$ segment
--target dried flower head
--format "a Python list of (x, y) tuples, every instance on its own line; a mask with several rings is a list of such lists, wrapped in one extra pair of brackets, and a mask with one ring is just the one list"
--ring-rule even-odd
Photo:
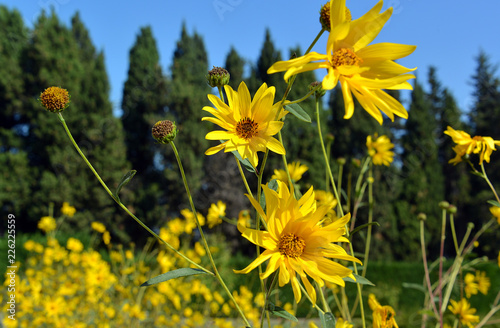
[(67, 90), (59, 87), (50, 87), (44, 90), (41, 94), (39, 100), (42, 106), (49, 111), (54, 113), (63, 111), (69, 106), (70, 100), (70, 96)]
[(228, 71), (224, 68), (218, 67), (213, 66), (213, 69), (208, 71), (208, 75), (206, 75), (206, 77), (208, 84), (212, 87), (221, 87), (228, 84), (230, 79), (230, 75)]
[(162, 120), (164, 121), (159, 121), (153, 126), (152, 131), (152, 135), (158, 142), (163, 144), (167, 144), (171, 142), (175, 139), (176, 136), (178, 131), (174, 122), (167, 120)]

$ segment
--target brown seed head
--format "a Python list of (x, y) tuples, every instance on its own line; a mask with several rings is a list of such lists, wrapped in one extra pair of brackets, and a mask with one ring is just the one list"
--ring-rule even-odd
[(176, 136), (178, 131), (174, 122), (167, 120), (162, 120), (164, 121), (159, 121), (153, 126), (152, 131), (152, 136), (160, 143), (167, 144), (171, 142), (175, 139)]
[(206, 77), (208, 84), (212, 87), (221, 87), (228, 84), (230, 79), (230, 75), (228, 71), (224, 68), (218, 67), (213, 66), (213, 69), (208, 71), (208, 75), (206, 75)]

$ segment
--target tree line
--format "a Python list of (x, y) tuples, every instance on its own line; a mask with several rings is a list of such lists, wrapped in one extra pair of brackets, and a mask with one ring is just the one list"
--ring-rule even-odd
[[(40, 92), (53, 85), (67, 89), (73, 97), (70, 108), (63, 114), (75, 138), (106, 183), (116, 187), (122, 176), (132, 168), (138, 171), (132, 182), (123, 189), (120, 198), (147, 224), (156, 228), (188, 206), (175, 159), (169, 148), (156, 144), (150, 133), (152, 125), (161, 118), (176, 121), (180, 131), (176, 141), (198, 209), (208, 209), (210, 203), (222, 200), (228, 204), (228, 217), (237, 217), (240, 210), (250, 208), (245, 198), (236, 164), (228, 154), (203, 155), (210, 143), (203, 138), (211, 127), (200, 119), (205, 115), (201, 108), (209, 104), (207, 94), (213, 92), (204, 78), (209, 68), (203, 38), (195, 32), (190, 34), (183, 24), (172, 58), (171, 66), (165, 69), (160, 65), (158, 48), (151, 28), (142, 26), (130, 51), (128, 75), (124, 85), (120, 118), (113, 115), (103, 51), (96, 49), (78, 12), (73, 16), (70, 26), (63, 25), (54, 12), (41, 14), (31, 30), (26, 27), (19, 12), (0, 5), (0, 206), (3, 213), (14, 213), (23, 219), (23, 231), (34, 231), (39, 218), (48, 214), (52, 204), (56, 217), (62, 202), (68, 202), (79, 210), (74, 217), (68, 218), (62, 229), (68, 232), (88, 229), (90, 221), (98, 220), (106, 224), (114, 237), (124, 242), (139, 241), (146, 236), (112, 201), (73, 149), (55, 116), (43, 111), (37, 101)], [(478, 226), (490, 217), (486, 200), (492, 199), (481, 179), (471, 175), (466, 164), (454, 166), (447, 163), (454, 156), (450, 138), (442, 134), (448, 125), (478, 135), (500, 139), (500, 81), (487, 55), (481, 52), (476, 59), (476, 68), (471, 77), (474, 103), (469, 113), (460, 110), (451, 92), (439, 81), (437, 68), (431, 67), (425, 72), (420, 71), (409, 100), (409, 119), (388, 120), (381, 126), (358, 105), (351, 119), (345, 121), (343, 100), (338, 88), (329, 93), (321, 108), (322, 132), (334, 135), (330, 150), (333, 169), (338, 171), (337, 158), (346, 158), (342, 186), (348, 186), (360, 171), (356, 160), (366, 155), (366, 136), (376, 133), (388, 135), (395, 145), (395, 162), (389, 167), (375, 167), (375, 220), (381, 225), (374, 230), (374, 257), (380, 259), (415, 259), (419, 246), (418, 213), (425, 213), (430, 251), (437, 248), (441, 218), (440, 200), (446, 200), (458, 207), (456, 218), (459, 234), (464, 232), (469, 220)], [(247, 61), (232, 47), (222, 64), (231, 74), (230, 84), (234, 89), (244, 80), (253, 93), (264, 82), (277, 88), (277, 99), (281, 98), (286, 87), (282, 74), (267, 75), (267, 70), (274, 62), (303, 54), (297, 47), (284, 56), (274, 47), (270, 31), (266, 32), (257, 62)], [(325, 189), (325, 170), (315, 122), (307, 123), (288, 115), (283, 131), (288, 162), (299, 161), (310, 168), (301, 182), (306, 187), (312, 185), (317, 189)], [(299, 99), (308, 92), (308, 85), (317, 79), (312, 71), (297, 77), (288, 99)], [(487, 170), (491, 180), (500, 187), (500, 156), (494, 153)], [(271, 155), (266, 168), (269, 178), (274, 169), (283, 168), (282, 158)], [(493, 254), (497, 249), (493, 243), (486, 243), (477, 249), (484, 254)], [(310, 99), (300, 105), (314, 118), (314, 100)], [(362, 225), (367, 209), (364, 205), (358, 213), (358, 223)], [(228, 236), (238, 234), (234, 227), (225, 228)], [(492, 242), (500, 237), (492, 232), (488, 237)]]

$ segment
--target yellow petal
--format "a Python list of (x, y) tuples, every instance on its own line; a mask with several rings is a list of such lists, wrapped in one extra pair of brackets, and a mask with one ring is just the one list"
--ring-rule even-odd
[(205, 153), (205, 155), (211, 155), (215, 154), (221, 150), (225, 148), (225, 144), (228, 142), (209, 148)]
[(267, 260), (276, 252), (266, 250), (258, 257), (245, 268), (241, 270), (233, 270), (235, 274), (236, 273), (241, 273), (245, 274), (248, 273)]
[(234, 133), (222, 130), (217, 130), (207, 133), (207, 135), (205, 137), (205, 139), (210, 140), (224, 140), (231, 139), (234, 135)]
[(352, 117), (354, 110), (354, 104), (351, 91), (350, 90), (348, 82), (342, 79), (341, 80), (341, 88), (343, 96), (345, 108), (345, 112), (344, 119), (348, 119)]
[(360, 57), (364, 60), (371, 60), (375, 59), (382, 60), (394, 60), (402, 58), (407, 56), (411, 54), (416, 48), (417, 46), (392, 43), (379, 43), (364, 47), (357, 51), (356, 55)]
[(267, 143), (266, 145), (268, 149), (276, 153), (281, 155), (285, 155), (286, 153), (285, 149), (283, 146), (277, 139), (270, 137), (271, 138), (267, 138)]

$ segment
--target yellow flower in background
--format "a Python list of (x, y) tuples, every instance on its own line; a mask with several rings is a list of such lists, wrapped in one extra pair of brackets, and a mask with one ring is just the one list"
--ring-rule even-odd
[(102, 223), (94, 221), (94, 222), (91, 223), (91, 228), (100, 233), (104, 233), (106, 231), (106, 227)]
[(343, 318), (338, 318), (336, 324), (335, 328), (353, 328), (353, 325), (348, 322), (349, 321), (344, 321)]
[(71, 237), (67, 240), (66, 248), (69, 250), (76, 252), (80, 252), (82, 251), (84, 247), (81, 241), (75, 238)]
[(109, 231), (105, 231), (102, 236), (103, 241), (105, 245), (109, 245), (110, 243), (111, 237)]
[(212, 203), (210, 208), (209, 208), (207, 216), (207, 220), (209, 228), (211, 228), (222, 223), (222, 217), (225, 217), (226, 205), (225, 203), (219, 200), (216, 204)]
[(61, 209), (61, 213), (67, 216), (72, 217), (76, 212), (76, 211), (75, 207), (71, 206), (70, 206), (68, 202), (63, 202), (62, 208)]
[(454, 130), (452, 127), (448, 126), (446, 131), (443, 133), (450, 136), (456, 145), (453, 149), (457, 156), (448, 162), (455, 164), (462, 162), (462, 157), (466, 155), (475, 154), (480, 154), (480, 159), (479, 164), (482, 165), (483, 161), (490, 162), (490, 157), (493, 151), (496, 150), (495, 145), (500, 147), (500, 141), (489, 137), (476, 136), (472, 137), (467, 133), (463, 131), (459, 130)]
[(470, 298), (472, 294), (473, 295), (476, 295), (478, 292), (478, 285), (475, 280), (476, 280), (474, 275), (470, 273), (467, 273), (465, 276), (464, 280), (465, 286), (464, 290), (467, 298)]
[[(194, 215), (192, 211), (188, 209), (185, 209), (181, 210), (181, 215), (183, 215), (186, 221), (184, 228), (184, 229), (187, 234), (191, 234), (193, 229), (197, 227)], [(197, 215), (198, 222), (199, 222), (201, 226), (205, 225), (205, 218), (202, 214), (198, 212)]]
[(476, 309), (470, 307), (470, 303), (463, 297), (459, 302), (453, 301), (455, 300), (450, 300), (451, 305), (448, 306), (448, 309), (459, 318), (461, 323), (471, 328), (475, 327), (474, 323), (479, 323), (479, 316), (475, 315)]
[(478, 289), (482, 294), (487, 295), (489, 289), (491, 285), (490, 278), (486, 276), (486, 272), (480, 271), (476, 271), (476, 274), (475, 279), (477, 283)]
[(371, 135), (367, 137), (366, 145), (368, 149), (368, 153), (371, 157), (374, 165), (384, 165), (389, 166), (393, 162), (394, 152), (390, 150), (394, 148), (394, 144), (392, 144), (390, 140), (387, 136), (383, 135), (379, 137), (375, 136), (376, 140), (374, 142)]
[(241, 210), (239, 213), (237, 223), (238, 226), (242, 226), (247, 228), (251, 227), (251, 218), (250, 211), (248, 210)]
[(50, 232), (56, 229), (56, 221), (53, 217), (49, 216), (43, 216), (38, 223), (38, 228), (46, 233)]
[(349, 277), (354, 278), (351, 270), (330, 259), (334, 259), (361, 262), (353, 256), (348, 255), (342, 247), (333, 243), (342, 242), (350, 242), (344, 237), (345, 231), (344, 225), (350, 220), (350, 214), (325, 227), (318, 225), (330, 208), (330, 206), (322, 206), (317, 209), (312, 186), (298, 201), (294, 198), (293, 189), (291, 193), (285, 183), (278, 181), (278, 193), (266, 186), (262, 186), (266, 200), (266, 214), (257, 201), (247, 195), (252, 204), (267, 224), (268, 231), (261, 231), (237, 226), (243, 237), (265, 249), (262, 254), (243, 270), (235, 270), (236, 273), (248, 273), (264, 262), (269, 260), (266, 270), (259, 278), (264, 279), (279, 269), (279, 287), (291, 283), (296, 303), (301, 300), (301, 290), (297, 275), (299, 276), (307, 292), (315, 304), (316, 301), (316, 293), (307, 276), (311, 277), (322, 287), (325, 280), (342, 286), (346, 285), (342, 278)]
[(326, 225), (330, 224), (336, 220), (337, 218), (336, 210), (335, 209), (338, 203), (333, 194), (334, 193), (324, 191), (322, 190), (316, 190), (315, 193), (315, 199), (317, 202), (317, 206), (326, 205), (331, 207), (331, 209), (326, 214), (324, 219), (321, 223), (321, 224)]
[(372, 311), (373, 321), (373, 328), (391, 328), (393, 327), (398, 328), (395, 318), (396, 313), (392, 307), (387, 305), (383, 306), (378, 302), (374, 294), (369, 294), (368, 304)]
[(205, 117), (201, 120), (211, 122), (220, 126), (224, 130), (216, 130), (208, 133), (205, 138), (209, 140), (227, 140), (221, 144), (210, 148), (204, 153), (211, 156), (223, 149), (227, 152), (237, 151), (243, 159), (248, 159), (253, 166), (257, 168), (258, 162), (257, 152), (264, 152), (268, 149), (279, 154), (285, 154), (285, 150), (282, 144), (276, 139), (272, 137), (280, 131), (283, 126), (283, 122), (275, 120), (284, 116), (286, 112), (282, 112), (278, 118), (275, 117), (280, 109), (280, 102), (273, 104), (275, 93), (275, 86), (268, 87), (265, 82), (255, 94), (253, 100), (245, 83), (241, 82), (236, 92), (228, 85), (224, 86), (227, 96), (228, 105), (214, 95), (208, 95), (209, 99), (216, 108), (205, 106), (203, 109), (215, 117)]
[(326, 90), (333, 89), (340, 82), (345, 105), (345, 119), (351, 118), (354, 111), (353, 94), (364, 109), (381, 124), (383, 120), (381, 112), (385, 113), (393, 121), (395, 115), (406, 118), (408, 114), (404, 107), (395, 99), (387, 94), (383, 89), (413, 89), (407, 81), (416, 77), (408, 73), (415, 70), (404, 67), (393, 61), (407, 56), (415, 50), (415, 46), (390, 43), (384, 43), (369, 45), (376, 37), (392, 14), (392, 7), (380, 14), (384, 1), (381, 1), (360, 18), (352, 21), (345, 4), (345, 0), (330, 0), (330, 31), (325, 54), (311, 52), (303, 56), (286, 61), (275, 62), (268, 70), (268, 74), (285, 71), (285, 81), (295, 74), (318, 69), (327, 69), (328, 73), (322, 81), (322, 88)]
[(493, 206), (489, 208), (490, 211), (495, 218), (497, 218), (497, 221), (499, 225), (500, 223), (500, 207), (497, 206)]
[[(305, 165), (301, 165), (300, 162), (293, 162), (287, 164), (288, 169), (290, 176), (293, 181), (299, 181), (302, 177), (302, 176), (308, 169), (309, 168)], [(270, 178), (282, 181), (288, 183), (288, 178), (285, 170), (280, 169), (278, 170), (274, 170), (274, 175)]]

